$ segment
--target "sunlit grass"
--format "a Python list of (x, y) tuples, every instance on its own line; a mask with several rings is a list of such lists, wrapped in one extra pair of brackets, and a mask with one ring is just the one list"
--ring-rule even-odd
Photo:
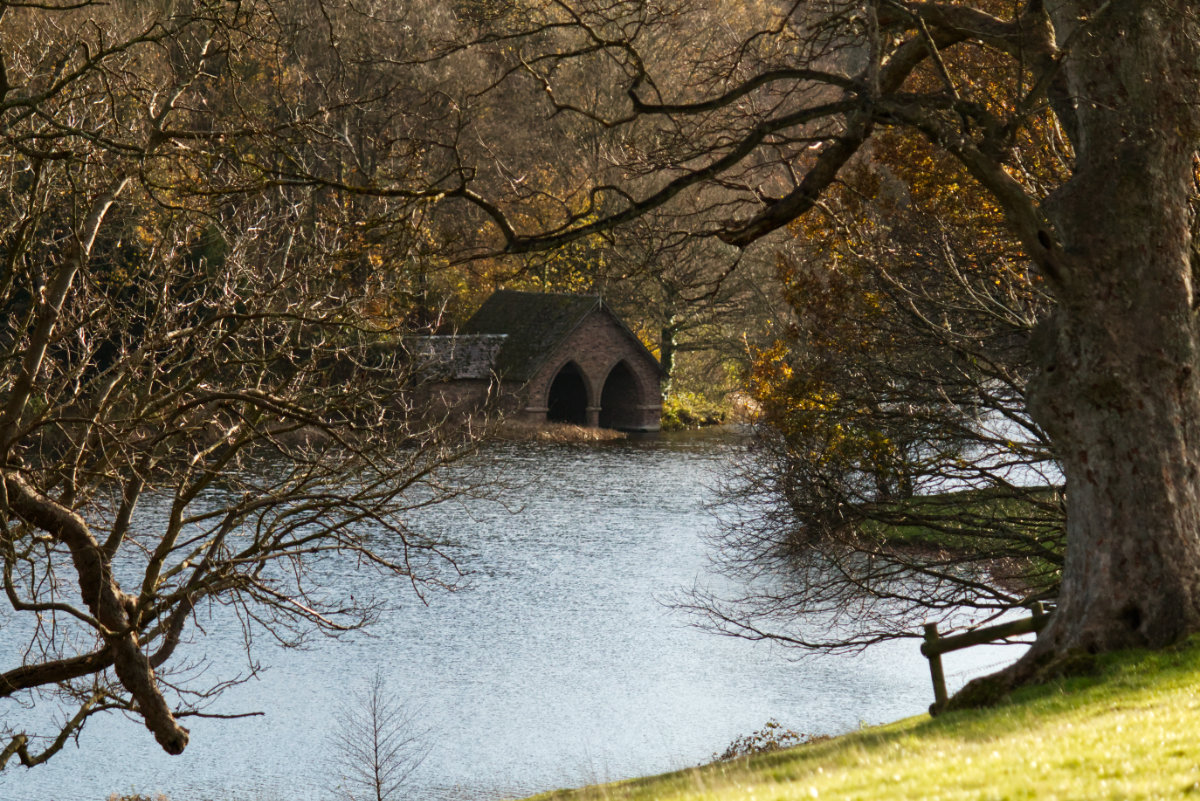
[(1200, 639), (1185, 648), (1159, 653), (1130, 652), (1103, 659), (1097, 674), (1020, 692), (1005, 705), (986, 710), (948, 713), (936, 719), (922, 716), (775, 753), (649, 778), (547, 794), (538, 799), (562, 801), (665, 799), (727, 801), (769, 801), (773, 799), (969, 799), (976, 801), (1019, 799), (1155, 799), (1200, 797)]

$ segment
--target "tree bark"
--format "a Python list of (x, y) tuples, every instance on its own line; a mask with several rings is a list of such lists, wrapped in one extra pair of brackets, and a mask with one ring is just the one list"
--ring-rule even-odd
[(672, 391), (672, 385), (677, 344), (676, 339), (678, 330), (673, 319), (660, 329), (660, 362), (663, 373), (663, 378), (661, 388), (661, 395), (665, 398)]
[(115, 673), (136, 704), (145, 724), (165, 751), (173, 756), (182, 753), (188, 742), (189, 730), (179, 725), (158, 686), (150, 660), (141, 649), (136, 626), (137, 598), (122, 592), (98, 543), (81, 517), (36, 491), (15, 471), (4, 470), (0, 475), (9, 506), (16, 515), (67, 545), (77, 572), (82, 599), (101, 627), (106, 650), (111, 656)]
[(1191, 216), (1198, 123), (1195, 98), (1200, 95), (1198, 31), (1193, 8), (1182, 2), (1059, 3), (1053, 12), (1061, 40), (1071, 41), (1062, 67), (1074, 98), (1078, 136), (1074, 177), (1045, 204), (1063, 251), (1064, 272), (1055, 317), (1043, 323), (1034, 339), (1041, 370), (1030, 386), (1030, 410), (1053, 438), (1067, 479), (1067, 553), (1057, 613), (1016, 672), (1079, 649), (1095, 652), (1132, 646), (1162, 647), (1200, 630), (1200, 378), (1197, 374), (1198, 337), (1192, 267)]

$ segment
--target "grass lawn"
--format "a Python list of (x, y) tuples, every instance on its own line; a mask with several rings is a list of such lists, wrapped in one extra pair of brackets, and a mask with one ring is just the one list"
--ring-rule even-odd
[(987, 710), (947, 713), (935, 719), (922, 716), (783, 751), (652, 777), (536, 796), (543, 801), (587, 801), (591, 799), (709, 799), (713, 801), (768, 801), (772, 799), (969, 799), (979, 801), (994, 799), (1200, 799), (1200, 638), (1169, 652), (1131, 652), (1104, 657), (1094, 674), (1020, 692), (1004, 705)]
[(881, 504), (872, 508), (862, 526), (862, 533), (899, 545), (969, 550), (988, 547), (989, 541), (999, 539), (1030, 539), (1043, 542), (1053, 551), (1061, 548), (1063, 519), (1059, 511), (1057, 491), (1052, 489), (1031, 490), (1027, 496), (998, 488), (982, 490), (962, 490), (941, 494), (916, 496), (901, 502)]

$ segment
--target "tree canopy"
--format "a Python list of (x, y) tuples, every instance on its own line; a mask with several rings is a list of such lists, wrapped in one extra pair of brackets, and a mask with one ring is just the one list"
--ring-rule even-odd
[[(411, 199), (352, 196), (338, 186), (373, 171), (395, 176), (419, 169), (419, 151), (399, 114), (408, 84), (356, 54), (395, 39), (341, 17), (356, 33), (336, 45), (341, 31), (321, 26), (318, 4), (74, 4), (0, 7), (0, 171), (0, 522), (5, 632), (24, 641), (17, 663), (0, 666), (0, 696), (8, 705), (1, 728), (0, 763), (35, 765), (55, 755), (94, 714), (117, 710), (141, 721), (167, 753), (180, 753), (188, 742), (187, 717), (201, 715), (216, 693), (258, 670), (251, 646), (259, 637), (292, 645), (317, 632), (339, 634), (371, 621), (374, 600), (337, 597), (320, 580), (320, 567), (341, 559), (416, 589), (452, 586), (459, 573), (445, 545), (408, 528), (406, 511), (455, 494), (441, 473), (471, 442), (422, 401), (418, 364), (406, 353), (404, 336), (414, 328), (412, 270), (425, 246)], [(241, 626), (248, 659), (240, 675), (205, 675), (179, 647), (200, 634), (202, 614), (225, 609)], [(58, 705), (59, 716), (27, 714), (46, 704)]]
[[(794, 314), (774, 345), (756, 352), (749, 386), (761, 410), (753, 444), (737, 478), (726, 482), (727, 532), (716, 542), (719, 563), (748, 589), (731, 599), (696, 592), (687, 604), (723, 632), (829, 649), (857, 648), (883, 638), (920, 636), (922, 622), (932, 619), (996, 616), (1058, 595), (1063, 549), (1061, 478), (1047, 437), (1025, 410), (1025, 383), (1030, 371), (1024, 345), (1047, 300), (1008, 237), (991, 229), (977, 186), (947, 191), (955, 176), (928, 181), (954, 163), (936, 164), (927, 144), (913, 140), (875, 152), (875, 159), (844, 172), (841, 184), (824, 199), (820, 212), (798, 227), (802, 242), (777, 267)], [(797, 607), (838, 619), (837, 625), (815, 626), (795, 614)]]

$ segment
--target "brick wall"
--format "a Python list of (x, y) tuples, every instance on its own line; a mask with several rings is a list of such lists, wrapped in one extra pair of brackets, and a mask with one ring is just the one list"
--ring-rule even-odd
[(607, 314), (598, 312), (588, 316), (578, 328), (564, 340), (525, 387), (523, 393), (525, 405), (520, 417), (531, 422), (545, 422), (550, 387), (561, 368), (572, 360), (580, 368), (588, 393), (588, 424), (594, 426), (599, 424), (604, 386), (614, 367), (624, 361), (632, 375), (636, 396), (625, 403), (628, 408), (627, 417), (621, 421), (620, 428), (651, 431), (660, 429), (661, 411), (660, 379), (657, 362), (638, 345), (631, 341), (628, 333)]

